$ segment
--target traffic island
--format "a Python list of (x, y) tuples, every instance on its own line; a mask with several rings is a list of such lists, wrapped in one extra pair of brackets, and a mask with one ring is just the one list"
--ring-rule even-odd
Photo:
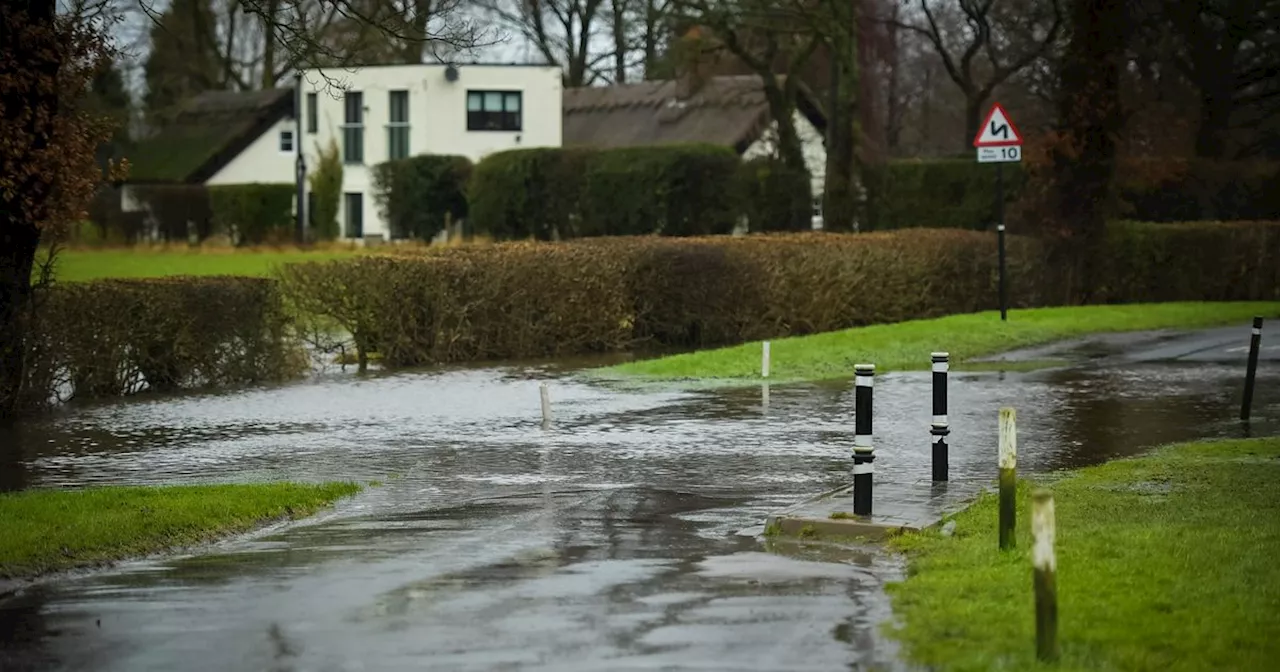
[(908, 532), (916, 532), (936, 526), (947, 517), (962, 510), (983, 492), (993, 488), (989, 479), (953, 480), (942, 482), (921, 479), (916, 481), (878, 482), (874, 484), (874, 507), (871, 515), (861, 516), (853, 514), (854, 486), (848, 485), (806, 500), (768, 516), (766, 524), (766, 534), (806, 538), (856, 538), (868, 541), (879, 541)]

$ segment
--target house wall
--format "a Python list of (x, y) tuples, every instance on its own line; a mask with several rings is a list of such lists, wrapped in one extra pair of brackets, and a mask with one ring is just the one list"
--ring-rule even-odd
[[(824, 136), (803, 114), (796, 112), (793, 121), (802, 145), (802, 151), (806, 165), (811, 177), (811, 192), (816, 202), (820, 203), (825, 181), (826, 155)], [(777, 139), (777, 126), (775, 121), (766, 132), (755, 142), (751, 144), (743, 154), (744, 159), (776, 155)]]
[(268, 131), (264, 133), (205, 182), (206, 186), (233, 185), (256, 183), (295, 183), (295, 152), (281, 152), (280, 147), (280, 135), (283, 130), (295, 133), (296, 122), (291, 116), (280, 120)]
[[(372, 168), (389, 158), (390, 91), (408, 90), (409, 154), (452, 154), (466, 156), (474, 162), (493, 152), (519, 148), (562, 146), (562, 76), (559, 66), (495, 65), (458, 64), (458, 80), (449, 83), (442, 64), (367, 67), (352, 71), (340, 69), (310, 70), (303, 72), (303, 92), (317, 94), (317, 130), (311, 134), (306, 123), (306, 99), (304, 94), (302, 147), (310, 170), (317, 164), (317, 149), (335, 141), (341, 150), (343, 139), (344, 91), (358, 91), (363, 94), (364, 154), (362, 163), (344, 165), (344, 193), (363, 193), (363, 235), (389, 237), (388, 224), (382, 216), (373, 191)], [(468, 131), (467, 126), (467, 92), (471, 90), (521, 91), (522, 95), (522, 128), (518, 131)], [(340, 204), (339, 225), (345, 229), (347, 198)], [(292, 180), (293, 168), (291, 162), (283, 174)]]

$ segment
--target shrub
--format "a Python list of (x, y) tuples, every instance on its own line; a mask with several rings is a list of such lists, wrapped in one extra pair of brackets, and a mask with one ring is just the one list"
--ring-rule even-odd
[(239, 245), (253, 245), (265, 242), (282, 242), (292, 239), (294, 222), (293, 207), (296, 196), (295, 185), (254, 183), (256, 184), (216, 186), (209, 188), (210, 205), (215, 226), (229, 235)]
[(1136, 220), (1159, 222), (1177, 222), (1205, 220), (1243, 221), (1280, 219), (1280, 162), (1206, 160), (1171, 160), (1163, 159), (1130, 159), (1123, 162), (1117, 178), (1117, 193), (1124, 205), (1121, 214)]
[(579, 183), (583, 161), (590, 150), (538, 148), (493, 153), (475, 165), (468, 190), (470, 222), (474, 231), (501, 240), (550, 240), (558, 236), (572, 237), (578, 214)]
[(209, 189), (200, 185), (130, 185), (129, 189), (136, 200), (147, 208), (156, 226), (159, 237), (165, 240), (186, 242), (191, 239), (202, 240), (213, 234), (213, 226)]
[(337, 239), (340, 231), (338, 216), (342, 193), (343, 175), (343, 164), (336, 139), (331, 139), (327, 148), (317, 145), (318, 160), (315, 171), (308, 176), (311, 197), (308, 204), (309, 222), (314, 240), (329, 241)]
[[(976, 230), (994, 229), (995, 219), (995, 167), (966, 159), (911, 160), (893, 160), (864, 174), (868, 194), (866, 230), (889, 230), (912, 227), (954, 228)], [(1010, 203), (1017, 199), (1026, 179), (1020, 164), (1006, 164), (1003, 168), (1005, 202)]]
[(801, 231), (812, 229), (812, 199), (810, 177), (806, 172), (793, 170), (780, 161), (766, 157), (761, 157), (742, 162), (739, 169), (738, 182), (740, 204), (750, 232), (780, 231)]
[(41, 291), (29, 343), (30, 353), (25, 401), (28, 407), (42, 407), (57, 400), (86, 399), (121, 396), (146, 390), (163, 391), (286, 379), (300, 372), (304, 362), (289, 335), (289, 323), (275, 283), (269, 279), (236, 277), (177, 277), (141, 280), (105, 280), (57, 285)]
[(467, 217), (467, 184), (473, 168), (470, 160), (462, 156), (440, 155), (424, 155), (380, 164), (373, 172), (375, 197), (389, 224), (392, 238), (406, 238), (431, 239), (446, 227), (446, 220), (457, 221)]

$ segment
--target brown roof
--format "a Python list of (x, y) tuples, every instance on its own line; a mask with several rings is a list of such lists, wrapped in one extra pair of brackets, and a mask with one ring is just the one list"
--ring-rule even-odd
[(282, 118), (293, 113), (294, 88), (283, 88), (248, 92), (228, 91), (206, 91), (184, 102), (174, 121), (153, 136), (142, 141), (126, 155), (131, 163), (129, 181), (135, 183), (201, 183), (214, 174)]
[[(657, 80), (616, 86), (568, 88), (563, 91), (563, 146), (612, 147), (644, 146), (696, 142), (731, 146), (741, 154), (769, 126), (770, 114), (759, 76), (712, 76), (693, 95), (684, 95), (684, 85), (677, 80)], [(800, 109), (820, 130), (824, 125), (807, 93), (802, 91)]]

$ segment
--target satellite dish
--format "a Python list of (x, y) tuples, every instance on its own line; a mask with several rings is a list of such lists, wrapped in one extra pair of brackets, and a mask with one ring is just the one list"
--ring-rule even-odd
[(459, 76), (458, 69), (453, 65), (448, 65), (445, 70), (445, 77), (447, 81), (452, 82), (456, 82)]

